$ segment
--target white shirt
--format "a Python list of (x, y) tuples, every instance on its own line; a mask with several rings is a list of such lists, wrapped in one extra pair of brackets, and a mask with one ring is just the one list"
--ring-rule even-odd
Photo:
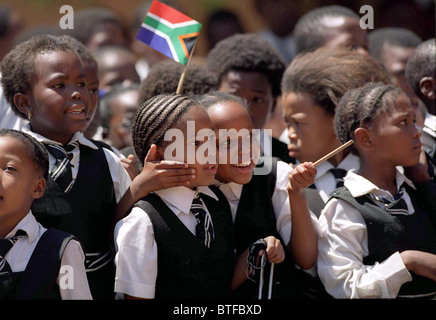
[[(334, 176), (329, 170), (335, 167), (328, 161), (326, 161), (317, 166), (317, 173), (314, 184), (325, 204), (329, 198), (330, 193), (336, 189), (336, 181)], [(352, 169), (358, 169), (360, 166), (360, 159), (355, 155), (349, 153), (339, 164), (336, 168), (344, 169), (344, 170), (348, 171)]]
[[(32, 254), (42, 235), (47, 229), (37, 222), (30, 210), (29, 212), (15, 227), (6, 237), (7, 238), (14, 236), (16, 232), (20, 229), (26, 232), (27, 236), (18, 240), (5, 256), (13, 272), (19, 272), (24, 271)], [(61, 266), (68, 266), (73, 268), (72, 278), (67, 279), (73, 281), (71, 287), (60, 286), (60, 295), (63, 300), (75, 299), (84, 299), (88, 300), (92, 298), (86, 275), (84, 260), (85, 256), (81, 246), (76, 240), (70, 240), (67, 245), (61, 260)], [(67, 276), (67, 271), (58, 274), (57, 281), (58, 286), (62, 277)]]
[[(117, 252), (115, 258), (116, 267), (115, 288), (115, 292), (122, 293), (141, 298), (154, 298), (155, 294), (155, 285), (157, 277), (158, 249), (154, 234), (153, 225), (148, 215), (140, 208), (134, 207), (128, 216), (118, 222), (114, 230), (115, 244)], [(162, 190), (155, 192), (186, 227), (189, 231), (195, 235), (196, 218), (190, 212), (192, 201), (197, 192), (186, 187), (176, 187)], [(197, 187), (198, 193), (203, 193), (217, 200), (217, 196), (207, 187), (202, 186)], [(206, 213), (210, 214), (204, 205)], [(116, 298), (121, 298), (119, 294)]]
[(427, 112), (425, 117), (423, 130), (433, 137), (436, 138), (436, 116), (431, 114)]
[[(276, 219), (276, 228), (285, 244), (288, 244), (291, 234), (292, 228), (289, 198), (287, 190), (288, 176), (292, 168), (286, 163), (282, 161), (277, 161), (276, 183), (272, 198), (272, 202)], [(242, 191), (243, 185), (232, 182), (226, 184), (222, 184), (215, 180), (214, 184), (219, 186), (220, 189), (224, 194), (229, 202), (231, 209), (233, 221), (234, 223)]]
[[(363, 265), (363, 258), (368, 256), (368, 242), (366, 225), (360, 212), (351, 205), (341, 199), (331, 199), (323, 210), (319, 219), (321, 233), (318, 243), (318, 274), (329, 294), (336, 298), (395, 298), (403, 284), (412, 279), (401, 258), (399, 252), (394, 253), (384, 261), (378, 262), (374, 265)], [(393, 201), (393, 195), (388, 191), (379, 188), (369, 181), (351, 170), (344, 179), (344, 184), (355, 198), (370, 193), (379, 197), (383, 197)], [(404, 176), (398, 168), (396, 177), (397, 187), (405, 182), (414, 188), (413, 183)], [(408, 206), (408, 214), (414, 214), (414, 209), (408, 194), (404, 192), (403, 197)], [(382, 207), (383, 203), (377, 203)]]
[[(124, 168), (118, 156), (110, 150), (103, 148), (104, 153), (107, 161), (112, 180), (113, 180), (114, 190), (117, 204), (130, 185), (131, 179), (127, 172)], [(80, 147), (78, 146), (71, 152), (72, 156), (71, 160), (73, 183), (74, 183), (78, 175), (80, 158)], [(51, 140), (31, 131), (29, 123), (23, 127), (22, 131), (29, 134), (42, 143), (62, 145), (61, 143)], [(95, 144), (86, 138), (81, 132), (77, 132), (72, 136), (71, 142), (76, 141), (93, 149), (97, 150), (98, 148)], [(51, 169), (56, 161), (56, 159), (49, 152), (49, 165)]]

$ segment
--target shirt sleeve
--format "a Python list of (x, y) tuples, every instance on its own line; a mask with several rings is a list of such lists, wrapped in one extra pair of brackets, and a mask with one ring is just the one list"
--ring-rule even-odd
[(118, 203), (130, 185), (131, 183), (131, 179), (127, 172), (124, 168), (118, 156), (113, 152), (105, 148), (103, 148), (109, 167), (114, 186), (116, 201)]
[(157, 246), (154, 235), (153, 226), (148, 216), (142, 209), (135, 207), (128, 216), (118, 222), (116, 226), (114, 235), (117, 252), (115, 258), (116, 269), (115, 286), (115, 291), (118, 293), (127, 294), (135, 297), (144, 298), (154, 298), (157, 273)]
[(66, 247), (62, 258), (60, 271), (57, 279), (57, 283), (60, 289), (60, 293), (62, 300), (91, 300), (92, 298), (85, 270), (85, 256), (81, 246), (77, 240), (70, 240)]
[(327, 204), (320, 216), (319, 222), (321, 233), (318, 243), (318, 259), (317, 264), (318, 274), (325, 287), (326, 291), (335, 298), (395, 298), (404, 283), (411, 281), (411, 276), (404, 264), (399, 253), (395, 252), (384, 261), (378, 262), (374, 265), (363, 265), (363, 258), (368, 256), (368, 245), (366, 225), (359, 211), (349, 204), (341, 200), (332, 199)]

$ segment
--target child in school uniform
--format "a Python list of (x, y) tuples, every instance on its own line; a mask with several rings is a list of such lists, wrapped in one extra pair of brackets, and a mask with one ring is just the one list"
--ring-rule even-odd
[(37, 219), (45, 228), (54, 227), (73, 234), (82, 242), (86, 255), (86, 268), (92, 294), (95, 299), (113, 298), (114, 264), (111, 248), (114, 212), (117, 204), (129, 186), (131, 182), (119, 159), (112, 151), (102, 147), (85, 138), (81, 132), (85, 127), (90, 104), (90, 98), (80, 60), (69, 43), (58, 37), (43, 35), (34, 37), (20, 44), (6, 56), (2, 63), (2, 85), (8, 101), (19, 115), (28, 119), (29, 123), (22, 129), (44, 144), (49, 152), (50, 174), (45, 195), (33, 203), (32, 211)]
[[(174, 152), (166, 153), (172, 145), (165, 135), (172, 130), (178, 129), (184, 139), (174, 142), (178, 146), (174, 160), (183, 161), (188, 157), (188, 150), (194, 150), (195, 162), (188, 165), (196, 170), (195, 178), (191, 180), (189, 186), (163, 189), (149, 194), (136, 204), (129, 214), (117, 224), (114, 235), (117, 245), (115, 291), (126, 299), (133, 298), (151, 299), (176, 298), (193, 298), (208, 299), (229, 297), (234, 265), (232, 221), (228, 201), (219, 189), (211, 186), (217, 169), (215, 151), (208, 153), (202, 164), (197, 158), (199, 150), (206, 146), (207, 140), (198, 137), (198, 133), (205, 130), (213, 134), (209, 117), (202, 107), (187, 97), (175, 94), (164, 94), (151, 98), (143, 103), (134, 117), (132, 129), (133, 144), (139, 159), (145, 159), (145, 155), (152, 147), (157, 153), (157, 160), (167, 160)], [(196, 130), (188, 131), (188, 121), (193, 121)]]
[(54, 229), (48, 230), (38, 223), (32, 213), (31, 206), (34, 200), (43, 196), (45, 189), (49, 165), (47, 152), (42, 144), (23, 132), (4, 128), (0, 133), (0, 299), (92, 299), (86, 276), (84, 260), (85, 256), (80, 244), (73, 235)]
[(249, 113), (255, 129), (261, 129), (260, 136), (262, 153), (270, 157), (276, 157), (288, 163), (295, 161), (289, 155), (285, 143), (274, 137), (269, 135), (263, 130), (277, 104), (276, 100), (280, 97), (281, 91), (280, 84), (283, 73), (286, 67), (282, 57), (270, 43), (257, 34), (237, 34), (219, 41), (207, 56), (206, 67), (218, 77), (217, 90), (239, 96), (247, 100)]
[[(316, 263), (317, 245), (316, 217), (310, 213), (305, 199), (304, 188), (312, 184), (317, 171), (311, 163), (300, 164), (294, 170), (285, 162), (273, 158), (270, 172), (256, 173), (257, 155), (253, 124), (249, 115), (246, 102), (242, 98), (217, 91), (194, 97), (199, 103), (205, 107), (211, 120), (217, 139), (217, 149), (219, 153), (219, 161), (215, 183), (226, 196), (230, 204), (234, 226), (236, 256), (244, 257), (243, 261), (246, 265), (249, 248), (259, 240), (265, 240), (267, 257), (270, 262), (275, 263), (269, 251), (271, 238), (279, 242), (284, 250), (284, 261), (276, 266), (272, 272), (267, 265), (265, 280), (273, 271), (274, 285), (273, 298), (291, 298), (302, 297), (294, 269), (294, 263), (304, 269), (309, 269)], [(247, 280), (248, 273), (235, 280), (234, 297), (247, 299), (257, 298), (259, 289), (259, 273), (252, 277), (256, 282)], [(263, 297), (267, 297), (268, 289), (265, 284)], [(238, 138), (247, 139), (238, 145)], [(232, 135), (230, 130), (236, 130), (236, 134)]]
[(436, 205), (434, 199), (436, 192), (436, 185), (429, 174), (428, 165), (420, 140), (420, 132), (415, 123), (416, 115), (406, 94), (393, 86), (379, 83), (372, 83), (346, 93), (341, 100), (335, 115), (335, 130), (342, 144), (353, 138), (354, 144), (350, 147), (352, 152), (360, 157), (361, 165), (358, 170), (349, 171), (344, 180), (344, 187), (335, 190), (319, 218), (322, 234), (319, 240), (318, 263), (318, 273), (328, 293), (336, 298), (433, 298), (436, 294), (436, 273), (434, 267), (436, 263)]
[[(362, 86), (369, 82), (380, 82), (389, 83), (388, 76), (372, 57), (360, 54), (358, 52), (343, 48), (330, 49), (326, 48), (320, 48), (312, 52), (299, 55), (287, 68), (282, 78), (283, 115), (288, 127), (289, 142), (288, 147), (290, 156), (295, 158), (297, 163), (307, 161), (315, 161), (341, 145), (335, 134), (333, 123), (336, 106), (342, 96), (347, 90)], [(310, 208), (315, 215), (319, 215), (331, 192), (338, 186), (348, 170), (359, 168), (359, 158), (345, 150), (317, 166), (317, 174), (314, 184), (306, 190)]]

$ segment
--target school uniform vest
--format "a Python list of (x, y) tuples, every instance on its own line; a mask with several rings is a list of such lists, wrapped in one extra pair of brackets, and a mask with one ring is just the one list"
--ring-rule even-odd
[(116, 202), (113, 184), (108, 164), (101, 144), (98, 150), (93, 149), (80, 144), (80, 165), (77, 177), (73, 186), (69, 193), (64, 193), (52, 178), (48, 179), (45, 193), (43, 197), (35, 201), (32, 207), (32, 211), (37, 221), (46, 228), (53, 227), (75, 235), (83, 245), (86, 256), (86, 263), (87, 275), (93, 299), (113, 299), (114, 295), (113, 285), (114, 287), (115, 267), (113, 262), (112, 235), (111, 233)]
[[(369, 255), (362, 260), (365, 265), (372, 265), (376, 262), (382, 262), (397, 251), (401, 252), (407, 250), (418, 250), (436, 254), (436, 240), (435, 225), (428, 214), (436, 214), (436, 211), (426, 211), (429, 207), (429, 203), (424, 199), (419, 197), (419, 193), (406, 185), (406, 189), (411, 199), (416, 212), (411, 215), (391, 214), (378, 206), (366, 195), (360, 197), (354, 198), (346, 187), (336, 189), (332, 194), (332, 197), (344, 200), (355, 207), (361, 214), (366, 224), (368, 239), (368, 247)], [(398, 296), (413, 296), (436, 292), (436, 282), (412, 273), (412, 282), (406, 283), (400, 289)]]
[[(235, 218), (234, 225), (236, 255), (238, 256), (256, 241), (267, 236), (273, 236), (280, 240), (285, 252), (285, 260), (281, 263), (274, 266), (274, 287), (272, 298), (290, 298), (297, 297), (299, 293), (296, 282), (294, 262), (287, 250), (286, 246), (277, 230), (272, 197), (275, 189), (278, 158), (272, 158), (272, 169), (270, 173), (266, 175), (254, 175), (249, 183), (243, 186), (242, 191)], [(234, 298), (251, 299), (258, 298), (260, 269), (255, 274), (255, 282), (248, 279), (238, 288), (233, 293)], [(268, 282), (270, 269), (270, 265), (268, 262), (265, 267), (264, 287), (262, 297), (267, 297), (268, 289)]]
[(69, 241), (73, 239), (77, 240), (73, 235), (54, 229), (48, 229), (41, 237), (28, 262), (25, 271), (0, 274), (0, 299), (20, 299), (18, 300), (39, 299), (49, 300), (56, 299), (61, 299), (59, 289), (56, 281), (59, 274), (63, 253)]
[(211, 186), (211, 190), (218, 196), (219, 202), (203, 193), (202, 198), (211, 216), (214, 225), (215, 239), (211, 247), (207, 247), (187, 229), (180, 220), (163, 201), (160, 197), (153, 193), (144, 198), (135, 205), (139, 207), (146, 212), (152, 223), (158, 250), (158, 273), (156, 281), (155, 299), (205, 299), (228, 298), (231, 290), (231, 281), (233, 276), (234, 262), (233, 231), (230, 207), (225, 197), (218, 188)]

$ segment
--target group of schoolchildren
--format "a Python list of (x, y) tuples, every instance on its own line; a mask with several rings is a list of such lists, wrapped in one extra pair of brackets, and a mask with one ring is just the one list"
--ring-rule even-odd
[[(169, 59), (155, 64), (141, 82), (120, 66), (107, 73), (102, 66), (123, 49), (112, 45), (91, 51), (101, 37), (79, 41), (69, 35), (37, 35), (16, 45), (1, 61), (1, 84), (5, 101), (24, 123), (20, 130), (0, 129), (0, 299), (267, 299), (398, 298), (433, 299), (436, 295), (436, 235), (435, 120), (436, 80), (434, 39), (423, 41), (409, 31), (394, 27), (374, 41), (359, 26), (359, 15), (339, 5), (316, 8), (300, 18), (294, 29), (296, 56), (288, 66), (269, 42), (256, 34), (236, 34), (218, 42), (207, 55), (205, 65), (190, 64), (180, 94), (176, 93), (183, 67)], [(198, 138), (203, 129), (213, 130), (216, 140), (216, 153), (208, 154), (206, 163), (185, 161), (190, 150), (203, 150), (209, 139)], [(182, 131), (184, 139), (181, 158), (169, 159), (166, 150), (172, 143), (165, 134), (173, 128)], [(269, 136), (265, 128), (276, 107), (282, 108), (285, 135)], [(250, 150), (243, 148), (238, 135), (221, 135), (223, 130), (249, 133)], [(354, 144), (315, 166), (316, 161), (352, 139)], [(397, 56), (405, 55), (402, 69), (390, 70), (387, 65)], [(194, 137), (187, 128), (190, 121), (195, 121)], [(369, 51), (378, 46), (377, 57)], [(254, 129), (260, 129), (260, 137), (253, 135)]]

